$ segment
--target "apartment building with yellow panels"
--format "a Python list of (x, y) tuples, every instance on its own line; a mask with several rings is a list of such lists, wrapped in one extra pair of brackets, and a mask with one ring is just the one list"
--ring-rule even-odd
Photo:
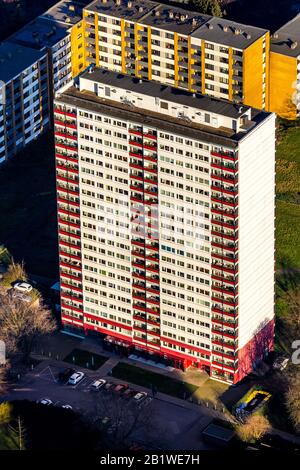
[[(136, 1), (126, 0), (95, 0), (83, 10), (84, 48), (84, 66), (92, 64), (117, 72), (127, 73), (143, 79), (155, 80), (164, 84), (178, 87), (194, 92), (202, 93), (216, 98), (225, 99), (263, 109), (269, 109), (269, 92), (268, 88), (270, 35), (269, 31), (259, 28), (243, 25), (230, 21), (147, 0)], [(78, 56), (78, 51), (74, 50), (74, 57)]]
[(300, 113), (300, 14), (274, 33), (271, 40), (270, 61), (270, 109), (280, 115), (289, 119), (295, 119)]

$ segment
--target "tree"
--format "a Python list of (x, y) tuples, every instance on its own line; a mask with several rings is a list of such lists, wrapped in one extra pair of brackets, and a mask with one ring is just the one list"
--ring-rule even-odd
[(8, 402), (4, 402), (0, 404), (0, 425), (4, 425), (9, 423), (11, 421), (12, 413), (12, 405)]
[(52, 333), (56, 328), (55, 322), (51, 317), (51, 313), (40, 303), (36, 304), (30, 303), (17, 299), (6, 293), (0, 292), (0, 339), (5, 342), (7, 354), (12, 357), (17, 354), (20, 354), (23, 360), (27, 360), (31, 352), (35, 341), (38, 337)]
[(219, 17), (222, 17), (221, 1), (219, 0), (190, 0), (189, 5), (190, 3), (191, 7), (200, 12), (206, 14)]
[(288, 387), (285, 398), (286, 402), (287, 409), (292, 422), (295, 428), (299, 433), (300, 429), (300, 373), (296, 370), (289, 376), (288, 383)]
[(166, 434), (160, 430), (155, 418), (154, 410), (151, 404), (147, 406), (139, 406), (135, 403), (131, 403), (121, 399), (117, 395), (115, 396), (101, 394), (100, 398), (96, 403), (94, 412), (88, 418), (92, 424), (101, 434), (101, 445), (107, 448), (119, 450), (129, 448), (136, 438), (141, 439), (154, 444), (153, 439), (153, 435), (155, 435), (155, 442), (161, 444)]
[(254, 414), (249, 417), (243, 424), (239, 424), (236, 428), (236, 433), (240, 440), (245, 441), (243, 442), (253, 443), (262, 438), (267, 432), (270, 428), (270, 424), (268, 420), (262, 415)]
[(25, 442), (26, 430), (24, 426), (23, 422), (20, 416), (18, 416), (15, 426), (9, 425), (8, 427), (10, 434), (11, 438), (14, 442), (17, 450), (25, 450)]
[(12, 259), (11, 262), (8, 267), (7, 272), (4, 274), (3, 279), (3, 285), (7, 287), (12, 287), (12, 283), (18, 280), (21, 281), (27, 281), (27, 275), (25, 271), (24, 264), (24, 263), (18, 264), (20, 263), (15, 263)]

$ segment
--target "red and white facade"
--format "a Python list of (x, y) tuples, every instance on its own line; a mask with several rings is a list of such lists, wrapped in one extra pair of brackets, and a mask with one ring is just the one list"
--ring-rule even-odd
[(79, 87), (66, 88), (55, 100), (55, 118), (62, 322), (67, 330), (83, 335), (95, 330), (120, 342), (172, 361), (176, 366), (205, 368), (214, 379), (235, 383), (252, 370), (254, 364), (273, 346), (274, 284), (275, 116), (215, 100), (109, 72), (97, 69), (80, 77)]

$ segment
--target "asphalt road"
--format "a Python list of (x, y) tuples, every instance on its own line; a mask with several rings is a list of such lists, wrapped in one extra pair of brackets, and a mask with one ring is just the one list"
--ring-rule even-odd
[[(26, 399), (34, 401), (44, 398), (49, 398), (58, 406), (65, 404), (71, 405), (75, 411), (85, 414), (93, 412), (96, 402), (101, 398), (101, 394), (114, 393), (102, 391), (96, 392), (91, 391), (91, 385), (97, 377), (97, 373), (93, 372), (85, 376), (83, 380), (75, 386), (57, 383), (57, 376), (61, 368), (58, 364), (53, 364), (47, 365), (48, 361), (43, 361), (36, 369), (26, 374), (9, 392), (2, 400), (19, 400)], [(155, 420), (155, 435), (153, 435), (153, 442), (159, 441), (158, 436), (161, 436), (161, 442), (162, 448), (170, 450), (198, 450), (207, 448), (201, 440), (201, 431), (213, 418), (207, 415), (203, 409), (192, 409), (187, 405), (178, 406), (177, 404), (171, 403), (155, 398), (151, 403), (151, 414)], [(121, 396), (119, 400), (125, 400)]]

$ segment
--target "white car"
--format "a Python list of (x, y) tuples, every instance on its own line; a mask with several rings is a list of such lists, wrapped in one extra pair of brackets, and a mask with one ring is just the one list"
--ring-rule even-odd
[(133, 398), (135, 401), (135, 402), (139, 403), (144, 400), (148, 396), (146, 392), (140, 392), (136, 394)]
[(31, 284), (28, 283), (23, 281), (24, 282), (18, 282), (15, 284), (14, 284), (13, 288), (21, 292), (27, 293), (31, 292), (33, 288)]
[(48, 406), (51, 405), (53, 405), (52, 399), (51, 401), (49, 398), (43, 398), (39, 400), (38, 399), (37, 403)]
[(106, 380), (102, 379), (98, 379), (100, 380), (96, 380), (91, 386), (91, 389), (94, 390), (98, 390), (106, 384)]
[(68, 384), (72, 385), (76, 385), (84, 378), (85, 374), (82, 372), (75, 372), (75, 374), (74, 372), (70, 378), (69, 377)]
[(61, 408), (71, 410), (73, 410), (72, 406), (67, 404), (65, 404), (61, 406)]

